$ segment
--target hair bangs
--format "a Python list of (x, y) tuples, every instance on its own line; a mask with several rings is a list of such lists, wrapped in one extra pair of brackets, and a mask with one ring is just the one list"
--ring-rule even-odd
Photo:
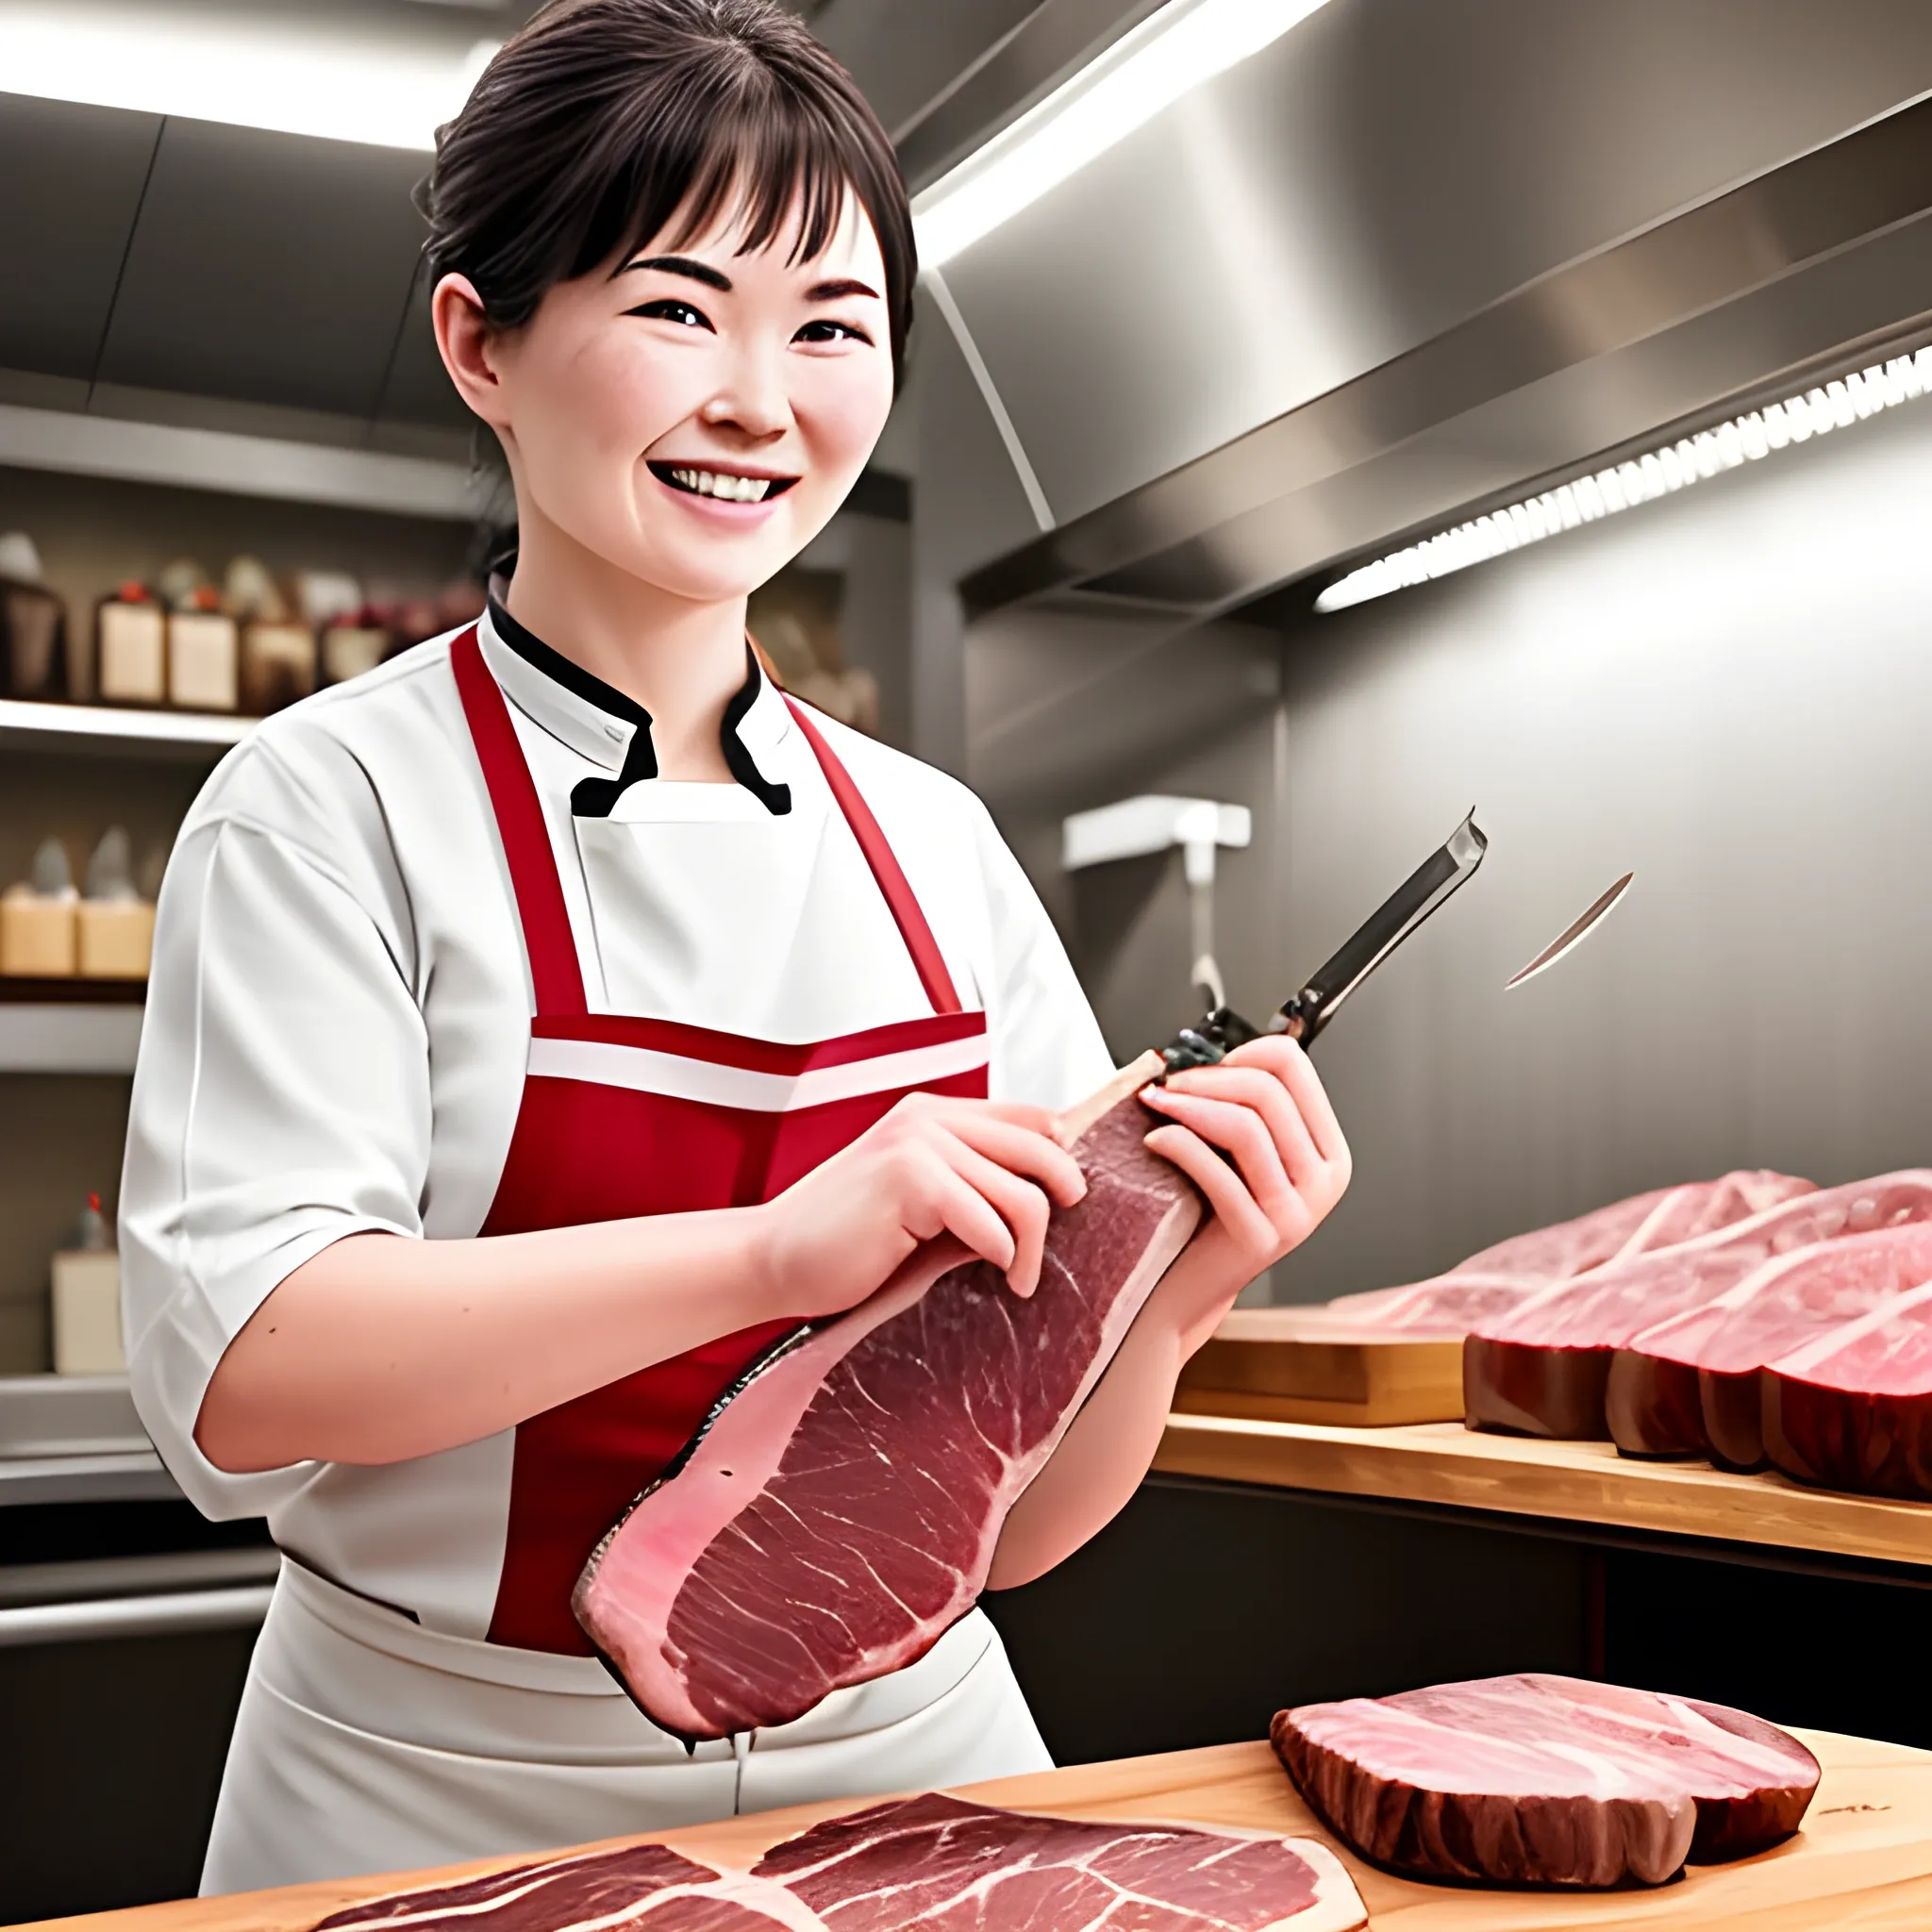
[(550, 286), (587, 275), (664, 235), (675, 247), (729, 222), (741, 254), (783, 244), (793, 264), (824, 253), (854, 203), (869, 219), (883, 256), (895, 378), (902, 377), (917, 262), (909, 208), (890, 140), (850, 77), (797, 19), (767, 0), (557, 0), (499, 51), (457, 120), (443, 130), (425, 200), (432, 229), (426, 250), (433, 274), (462, 273), (472, 280), (492, 323), (510, 328), (527, 322)]

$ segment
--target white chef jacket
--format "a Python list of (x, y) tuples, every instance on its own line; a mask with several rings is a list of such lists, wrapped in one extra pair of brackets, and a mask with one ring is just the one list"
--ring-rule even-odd
[[(330, 1242), (367, 1229), (423, 1239), (475, 1236), (491, 1207), (522, 1095), (534, 1002), (493, 816), (453, 679), (446, 636), (266, 721), (222, 761), (185, 822), (162, 889), (121, 1200), (121, 1248), (131, 1379), (142, 1421), (184, 1491), (210, 1517), (265, 1514), (276, 1542), (314, 1572), (451, 1637), (483, 1638), (496, 1596), (508, 1513), (513, 1432), (377, 1469), (312, 1462), (244, 1476), (215, 1469), (192, 1436), (209, 1378), (228, 1342), (279, 1281)], [(821, 1039), (926, 1015), (930, 1008), (889, 909), (786, 703), (754, 667), (726, 717), (724, 751), (740, 782), (698, 786), (655, 778), (645, 712), (509, 622), (491, 615), (478, 631), (544, 808), (592, 1010), (641, 1014), (787, 1042)], [(977, 799), (952, 778), (826, 719), (821, 725), (880, 823), (923, 908), (965, 1005), (987, 1010), (991, 1096), (1061, 1107), (1093, 1090), (1111, 1069), (1097, 1025), (1043, 908)], [(618, 919), (599, 857), (613, 837), (636, 841), (649, 891)]]

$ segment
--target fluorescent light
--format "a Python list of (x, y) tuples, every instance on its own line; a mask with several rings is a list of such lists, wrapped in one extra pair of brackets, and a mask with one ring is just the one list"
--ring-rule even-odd
[(1450, 529), (1354, 570), (1324, 589), (1314, 601), (1317, 611), (1331, 612), (1445, 575), (1574, 527), (1676, 491), (1710, 476), (1847, 425), (1932, 390), (1932, 345), (1839, 379)]
[(914, 211), (922, 264), (936, 269), (1066, 179), (1193, 89), (1264, 48), (1318, 9), (1324, 0), (1171, 0), (1157, 13), (971, 158), (916, 198)]
[(464, 51), (422, 41), (358, 42), (345, 35), (266, 19), (246, 21), (157, 6), (85, 6), (81, 0), (0, 0), (0, 92), (406, 149), (433, 149), (435, 128), (458, 111), (497, 43), (480, 41)]

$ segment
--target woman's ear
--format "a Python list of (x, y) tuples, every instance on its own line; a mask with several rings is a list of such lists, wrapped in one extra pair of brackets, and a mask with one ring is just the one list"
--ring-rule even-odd
[(432, 294), (432, 319), (439, 353), (455, 387), (471, 410), (495, 429), (508, 425), (496, 350), (500, 338), (489, 324), (481, 299), (468, 277), (453, 274), (442, 276)]

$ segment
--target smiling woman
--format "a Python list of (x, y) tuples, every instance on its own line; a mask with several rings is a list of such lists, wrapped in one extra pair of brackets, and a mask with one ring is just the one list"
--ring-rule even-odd
[[(426, 197), (437, 341), (459, 393), (503, 444), (517, 494), (519, 553), (483, 620), (268, 720), (208, 784), (181, 833), (161, 897), (122, 1197), (122, 1257), (136, 1399), (177, 1481), (211, 1515), (265, 1514), (288, 1562), (252, 1662), (203, 1881), (213, 1891), (535, 1848), (779, 1805), (959, 1782), (1044, 1766), (1046, 1755), (990, 1622), (972, 1609), (908, 1665), (834, 1692), (794, 1724), (688, 1748), (638, 1713), (595, 1661), (570, 1602), (586, 1559), (634, 1496), (669, 1468), (718, 1399), (787, 1336), (866, 1301), (925, 1242), (947, 1238), (1033, 1293), (1050, 1209), (1086, 1191), (1056, 1120), (1111, 1073), (1098, 1029), (1045, 913), (978, 802), (963, 787), (778, 691), (747, 642), (746, 601), (817, 534), (858, 475), (887, 418), (903, 360), (915, 260), (905, 196), (885, 135), (843, 72), (774, 0), (557, 0), (497, 56), (441, 142)], [(1214, 1209), (999, 1535), (995, 1576), (1024, 1581), (1099, 1529), (1145, 1471), (1182, 1362), (1247, 1280), (1313, 1228), (1347, 1179), (1347, 1152), (1307, 1059), (1278, 1040), (1173, 1082), (1148, 1143), (1191, 1174)]]

